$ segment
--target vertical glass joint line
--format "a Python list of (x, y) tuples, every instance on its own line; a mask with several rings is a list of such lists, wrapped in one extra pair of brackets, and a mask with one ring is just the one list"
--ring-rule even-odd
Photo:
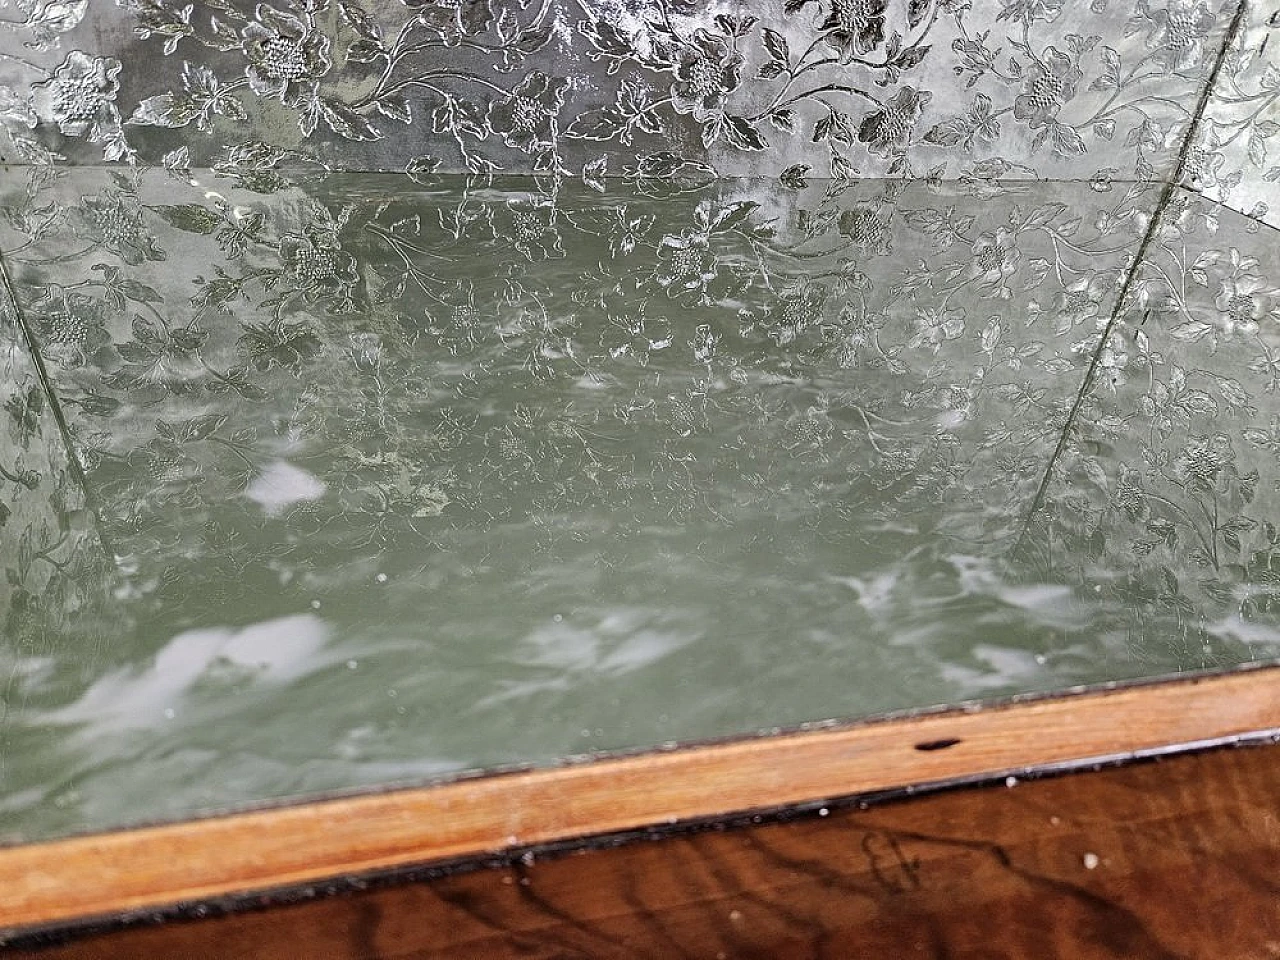
[(103, 530), (98, 501), (85, 473), (59, 398), (48, 372), (38, 342), (24, 314), (17, 292), (2, 254), (0, 254), (0, 296), (8, 300), (12, 308), (14, 317), (67, 453), (69, 469), (83, 493), (86, 505), (94, 520), (94, 525), (99, 541), (109, 557), (115, 558), (116, 554)]
[(1125, 274), (1110, 315), (1091, 358), (1080, 388), (1061, 431), (1054, 451), (1049, 460), (1032, 502), (1022, 522), (1019, 536), (1013, 549), (1014, 556), (1022, 552), (1034, 518), (1041, 508), (1051, 480), (1084, 403), (1093, 385), (1101, 359), (1114, 328), (1124, 309), (1132, 287), (1147, 256), (1147, 252), (1160, 230), (1164, 214), (1175, 192), (1180, 186), (1190, 151), (1227, 56), (1238, 34), (1247, 12), (1249, 0), (1240, 0), (1199, 96), (1178, 151), (1174, 168), (1164, 183), (1147, 228), (1130, 265)]

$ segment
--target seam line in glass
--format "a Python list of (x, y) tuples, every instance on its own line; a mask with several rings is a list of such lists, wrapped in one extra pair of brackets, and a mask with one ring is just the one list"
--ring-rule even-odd
[(61, 402), (50, 377), (36, 338), (26, 318), (6, 263), (0, 254), (0, 295), (9, 301), (19, 330), (67, 453), (69, 470), (82, 491), (86, 505), (93, 519), (96, 536), (109, 557), (116, 557), (115, 552), (103, 529), (97, 497), (84, 471), (73, 436), (62, 408)]
[(1015, 556), (1021, 552), (1034, 519), (1040, 508), (1075, 422), (1096, 378), (1097, 369), (1110, 340), (1114, 328), (1125, 307), (1131, 288), (1147, 257), (1147, 252), (1161, 227), (1164, 213), (1181, 181), (1187, 160), (1222, 67), (1243, 22), (1249, 0), (1240, 0), (1199, 96), (1179, 149), (1176, 162), (1169, 180), (1165, 181), (1144, 235), (1130, 265), (1126, 271), (1107, 322), (1101, 333), (1082, 382), (1029, 508), (1022, 522), (1014, 550)]

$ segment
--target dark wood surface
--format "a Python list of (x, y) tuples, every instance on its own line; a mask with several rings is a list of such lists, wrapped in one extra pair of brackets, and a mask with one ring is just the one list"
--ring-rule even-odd
[(719, 831), (710, 830), (557, 856), (213, 918), (127, 928), (16, 955), (58, 960), (113, 958), (244, 960), (415, 958), (897, 958), (1204, 958), (1214, 960), (1280, 959), (1280, 745), (1215, 750), (1042, 779), (956, 790)]
[(0, 849), (0, 930), (21, 930), (331, 880), (643, 829), (912, 786), (945, 783), (1138, 753), (1280, 729), (1280, 667), (919, 715), (605, 759), (382, 793), (376, 793)]

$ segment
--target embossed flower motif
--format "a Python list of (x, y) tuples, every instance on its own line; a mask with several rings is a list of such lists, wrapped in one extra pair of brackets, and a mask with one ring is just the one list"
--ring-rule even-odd
[(803, 451), (820, 449), (830, 440), (834, 427), (826, 410), (819, 406), (810, 406), (801, 414), (790, 418), (785, 427), (783, 446), (791, 453), (798, 454)]
[(88, 133), (92, 137), (105, 126), (116, 126), (120, 120), (114, 101), (119, 89), (118, 77), (122, 68), (121, 62), (113, 58), (94, 57), (78, 50), (70, 52), (49, 78), (34, 84), (37, 111), (40, 116), (55, 123), (64, 135), (78, 137)]
[(689, 389), (680, 394), (669, 394), (665, 402), (660, 402), (656, 410), (658, 417), (682, 437), (687, 437), (706, 424), (706, 397)]
[(908, 85), (901, 88), (894, 97), (885, 103), (881, 109), (866, 116), (861, 123), (858, 132), (858, 139), (866, 144), (869, 152), (887, 158), (902, 151), (911, 143), (914, 127), (922, 115), (925, 107), (932, 100), (932, 93), (918, 90)]
[(1143, 487), (1142, 474), (1131, 466), (1122, 465), (1115, 486), (1114, 503), (1123, 510), (1130, 521), (1135, 520), (1147, 515), (1147, 498)]
[(255, 12), (255, 20), (247, 24), (241, 32), (241, 48), (248, 61), (246, 73), (251, 89), (260, 96), (278, 99), (290, 106), (297, 105), (302, 98), (302, 88), (312, 85), (331, 70), (330, 40), (306, 21), (265, 4), (259, 4)]
[(463, 333), (466, 338), (474, 341), (482, 325), (482, 318), (473, 301), (468, 300), (464, 302), (453, 304), (448, 311), (449, 324), (452, 328)]
[(1005, 284), (1008, 279), (1017, 269), (1020, 263), (1021, 255), (1016, 246), (1016, 237), (1012, 231), (1002, 227), (993, 232), (982, 233), (973, 243), (970, 276), (981, 286), (997, 293), (1001, 298), (1008, 298), (1011, 294)]
[(1257, 332), (1260, 320), (1270, 312), (1271, 308), (1265, 282), (1257, 276), (1239, 273), (1223, 278), (1214, 301), (1215, 307), (1220, 313), (1220, 332), (1229, 339), (1234, 333), (1249, 334)]
[(942, 387), (937, 393), (939, 408), (936, 421), (942, 429), (948, 431), (955, 430), (963, 423), (970, 420), (975, 416), (977, 408), (977, 396), (975, 388), (970, 384), (949, 383)]
[(47, 308), (36, 314), (34, 322), (43, 357), (63, 367), (82, 366), (111, 341), (107, 326), (108, 307), (106, 301), (76, 292), (67, 293), (55, 287), (42, 302), (48, 304)]
[(822, 285), (802, 280), (786, 291), (764, 321), (771, 338), (780, 345), (789, 344), (820, 319), (822, 307), (826, 299), (827, 289)]
[(303, 293), (307, 300), (312, 301), (328, 296), (347, 298), (358, 279), (355, 258), (340, 247), (335, 237), (327, 236), (325, 230), (317, 233), (285, 235), (280, 242), (280, 251), (286, 278), (292, 286)]
[(146, 497), (161, 501), (174, 499), (174, 488), (200, 483), (202, 479), (199, 463), (184, 452), (181, 445), (170, 440), (154, 438), (144, 446), (128, 453), (128, 460), (135, 469), (144, 471), (156, 485), (146, 492)]
[(917, 311), (914, 321), (916, 332), (908, 346), (914, 349), (924, 347), (928, 348), (936, 355), (944, 342), (957, 339), (964, 334), (966, 317), (963, 311), (951, 309), (922, 309)]
[(510, 231), (506, 237), (510, 244), (530, 261), (561, 258), (566, 255), (557, 223), (556, 207), (551, 203), (528, 204), (524, 203), (507, 204), (511, 219)]
[(859, 204), (842, 212), (838, 219), (838, 232), (861, 249), (873, 255), (886, 255), (891, 252), (891, 235), (889, 219), (880, 216), (877, 207), (869, 204)]
[(429, 330), (455, 356), (465, 347), (479, 343), (496, 324), (495, 318), (489, 318), (476, 306), (473, 288), (468, 284), (459, 284), (456, 292), (425, 310), (430, 325)]
[[(1203, 138), (1188, 149), (1184, 167), (1186, 182), (1201, 190), (1217, 187), (1221, 181), (1220, 172), (1225, 160), (1224, 155), (1218, 151), (1220, 144), (1219, 138), (1210, 126), (1210, 137), (1206, 142)], [(1204, 121), (1207, 126), (1212, 121)]]
[(1223, 470), (1234, 464), (1235, 456), (1230, 437), (1225, 434), (1218, 434), (1212, 437), (1204, 436), (1192, 436), (1172, 464), (1174, 475), (1180, 483), (1191, 489), (1206, 492), (1212, 491)]
[(1052, 310), (1056, 333), (1062, 334), (1081, 324), (1097, 318), (1100, 314), (1103, 295), (1109, 287), (1097, 274), (1083, 276), (1066, 285), (1056, 294)]
[(490, 104), (488, 120), (491, 130), (502, 136), (507, 146), (529, 153), (545, 151), (553, 147), (556, 118), (565, 101), (565, 92), (569, 86), (569, 80), (561, 77), (553, 78), (539, 71), (530, 71), (506, 98)]
[(1083, 76), (1073, 58), (1051, 46), (1045, 52), (1043, 58), (1033, 63), (1027, 75), (1022, 92), (1014, 100), (1014, 116), (1018, 119), (1027, 121), (1033, 129), (1055, 120), (1061, 107), (1075, 96), (1077, 85)]
[(830, 45), (840, 52), (846, 61), (873, 50), (885, 40), (886, 12), (889, 6), (889, 0), (831, 0), (831, 11), (820, 27)]
[(704, 294), (709, 284), (716, 278), (718, 271), (716, 262), (710, 250), (709, 240), (704, 233), (693, 231), (686, 231), (679, 236), (665, 235), (660, 243), (658, 253), (663, 262), (655, 273), (655, 279), (674, 297), (683, 292), (694, 291)]
[(137, 198), (117, 191), (110, 191), (101, 196), (85, 198), (78, 217), (87, 236), (131, 265), (140, 264), (143, 260), (160, 261), (166, 259), (166, 253), (157, 247), (155, 239), (147, 230), (143, 220), (141, 205)]
[(517, 430), (515, 425), (508, 423), (486, 435), (485, 444), (499, 460), (509, 463), (517, 462), (524, 466), (536, 463), (530, 452), (530, 446), (524, 431)]
[(1162, 64), (1167, 72), (1192, 68), (1202, 63), (1205, 58), (1210, 35), (1218, 19), (1210, 4), (1204, 0), (1170, 0), (1164, 9), (1151, 10), (1146, 0), (1139, 0), (1133, 22), (1147, 26), (1147, 44), (1155, 61)]
[(698, 29), (678, 51), (672, 69), (676, 79), (671, 86), (672, 106), (679, 114), (692, 115), (698, 122), (705, 122), (723, 114), (729, 95), (739, 86), (743, 57), (722, 37), (711, 33), (704, 29)]
[(321, 342), (308, 321), (290, 322), (278, 317), (261, 324), (245, 324), (240, 341), (254, 367), (265, 372), (277, 367), (290, 371), (296, 375), (301, 373), (303, 366), (320, 352)]

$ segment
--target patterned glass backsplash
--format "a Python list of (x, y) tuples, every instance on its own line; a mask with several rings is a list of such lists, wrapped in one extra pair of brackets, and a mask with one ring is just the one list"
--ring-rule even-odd
[(1215, 668), (1280, 656), (1280, 130), (1280, 6), (1233, 0), (783, 0), (777, 3), (519, 0), (0, 0), (0, 815), (0, 841), (22, 840), (471, 770), (1089, 683)]
[(771, 0), (751, 3), (697, 0), (194, 0), (0, 0), (0, 123), (11, 163), (108, 162), (261, 170), (282, 163), (318, 163), (341, 170), (570, 175), (595, 179), (632, 173), (770, 177), (1168, 180), (1173, 177), (1252, 216), (1275, 222), (1280, 81), (1277, 0)]
[(10, 840), (175, 816), (259, 801), (720, 734), (1280, 657), (1280, 257), (1246, 217), (1157, 184), (1032, 183), (615, 179), (601, 185), (403, 174), (322, 174), (266, 184), (248, 172), (133, 170), (28, 168), (0, 193), (0, 252), (19, 314), (7, 313), (5, 642), (1, 647), (0, 808)]

